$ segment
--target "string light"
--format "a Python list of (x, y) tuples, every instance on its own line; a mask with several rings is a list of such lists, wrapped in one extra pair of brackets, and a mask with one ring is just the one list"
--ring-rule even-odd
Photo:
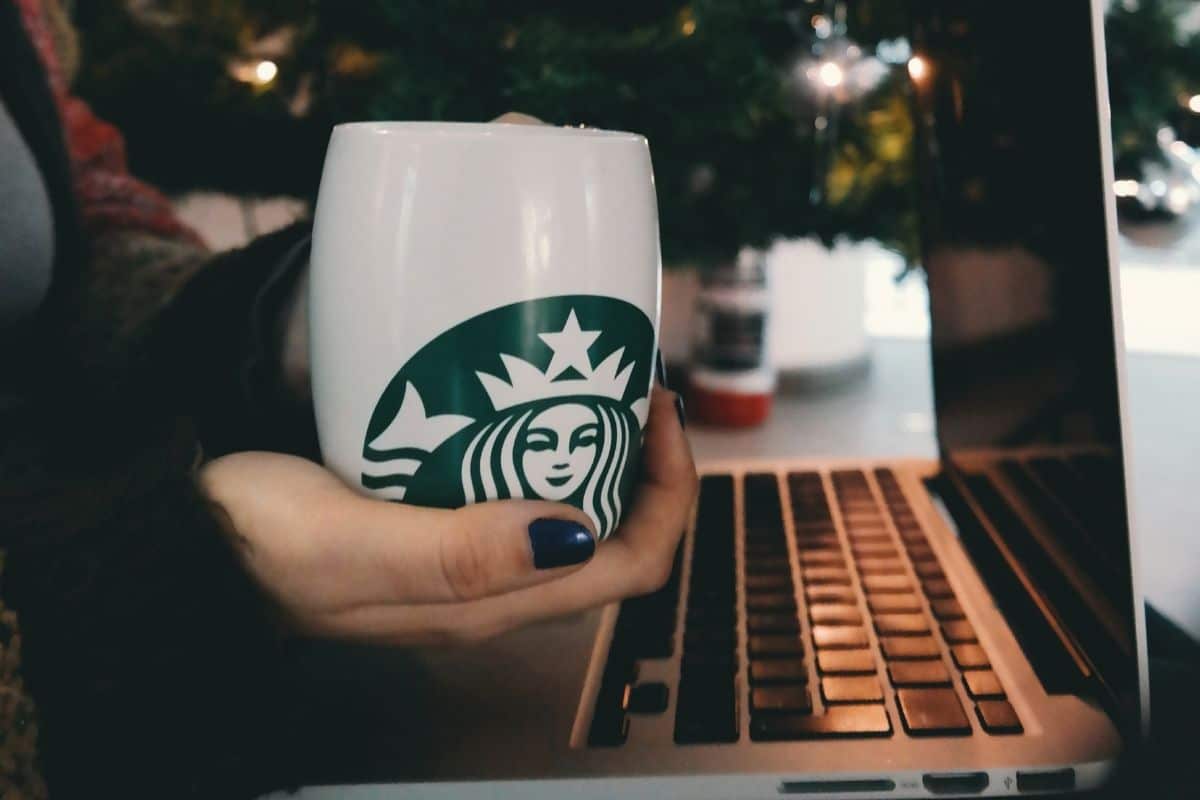
[(697, 25), (693, 11), (690, 7), (683, 8), (679, 14), (680, 26), (680, 30), (683, 36), (688, 37), (692, 36), (696, 32)]
[(278, 75), (278, 66), (274, 61), (265, 59), (253, 59), (249, 60), (234, 60), (228, 64), (228, 73), (237, 81), (257, 87), (264, 87), (272, 83)]
[(1117, 197), (1136, 197), (1141, 189), (1138, 180), (1126, 179), (1114, 181), (1114, 192)]
[(1200, 94), (1198, 94), (1190, 97), (1187, 105), (1190, 110), (1195, 113), (1200, 114)]
[(907, 68), (911, 78), (915, 81), (919, 82), (927, 76), (929, 71), (929, 66), (927, 61), (919, 55), (914, 55), (907, 61)]
[(254, 70), (255, 82), (261, 85), (264, 85), (274, 80), (278, 73), (278, 68), (274, 61), (268, 60), (262, 60), (257, 63)]
[(1181, 185), (1177, 185), (1170, 188), (1167, 194), (1165, 202), (1168, 210), (1177, 215), (1181, 215), (1187, 212), (1191, 204), (1191, 194), (1187, 187)]
[(818, 71), (818, 78), (825, 87), (832, 89), (839, 87), (844, 82), (844, 71), (839, 65), (831, 61), (826, 61), (821, 64)]

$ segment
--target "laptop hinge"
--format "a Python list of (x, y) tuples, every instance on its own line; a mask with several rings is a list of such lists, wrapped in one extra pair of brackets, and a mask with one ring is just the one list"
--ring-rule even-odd
[(1094, 674), (1090, 663), (1040, 591), (1024, 566), (1014, 554), (969, 489), (963, 476), (951, 464), (949, 459), (942, 459), (943, 470), (937, 477), (927, 481), (927, 488), (950, 516), (962, 543), (1011, 628), (1046, 692), (1050, 694), (1079, 693)]

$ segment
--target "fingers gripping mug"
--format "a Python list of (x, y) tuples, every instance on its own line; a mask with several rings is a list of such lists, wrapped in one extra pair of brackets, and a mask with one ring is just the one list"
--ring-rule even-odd
[(493, 499), (526, 498), (572, 503), (590, 516), (602, 538), (613, 531), (630, 501), (649, 404), (659, 313), (660, 271), (655, 193), (647, 142), (638, 135), (601, 130), (518, 125), (443, 123), (357, 123), (335, 127), (328, 149), (315, 215), (309, 296), (313, 392), (322, 458), (345, 481), (374, 496), (420, 505), (451, 507)]

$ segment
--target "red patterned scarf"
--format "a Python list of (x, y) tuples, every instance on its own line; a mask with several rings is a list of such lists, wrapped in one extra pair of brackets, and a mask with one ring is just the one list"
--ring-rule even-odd
[(197, 234), (178, 220), (168, 199), (159, 191), (129, 174), (123, 138), (116, 128), (95, 116), (87, 104), (70, 93), (45, 5), (54, 0), (14, 0), (20, 12), (27, 32), (46, 70), (47, 78), (61, 118), (74, 181), (74, 187), (87, 233), (92, 237), (118, 231), (138, 231), (203, 245)]

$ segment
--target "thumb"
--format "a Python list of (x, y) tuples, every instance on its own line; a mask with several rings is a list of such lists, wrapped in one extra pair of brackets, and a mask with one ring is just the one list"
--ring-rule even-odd
[(431, 603), (475, 600), (558, 579), (580, 568), (595, 552), (596, 538), (589, 518), (578, 509), (564, 504), (519, 500), (484, 502), (449, 511), (377, 502), (367, 502), (370, 512), (359, 528), (380, 570), (373, 597), (363, 599), (375, 603)]

